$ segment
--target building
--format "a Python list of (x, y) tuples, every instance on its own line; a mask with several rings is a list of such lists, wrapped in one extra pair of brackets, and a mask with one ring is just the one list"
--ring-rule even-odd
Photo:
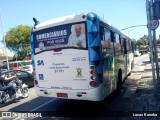
[(6, 53), (4, 48), (2, 47), (0, 47), (0, 56), (6, 56)]

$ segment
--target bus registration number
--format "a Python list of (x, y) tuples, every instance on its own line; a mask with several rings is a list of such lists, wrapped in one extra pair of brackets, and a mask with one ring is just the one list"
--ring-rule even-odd
[(57, 93), (57, 97), (66, 98), (68, 98), (68, 94), (66, 93)]

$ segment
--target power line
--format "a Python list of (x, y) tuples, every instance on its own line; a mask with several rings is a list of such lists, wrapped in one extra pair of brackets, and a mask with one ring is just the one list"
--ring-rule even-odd
[(136, 27), (143, 27), (148, 25), (133, 25), (135, 26), (126, 27), (128, 28), (121, 29), (121, 31), (131, 28)]

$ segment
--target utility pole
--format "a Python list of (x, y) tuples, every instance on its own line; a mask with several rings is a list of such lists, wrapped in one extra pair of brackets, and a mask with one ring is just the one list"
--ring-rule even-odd
[(3, 37), (4, 47), (6, 56), (7, 66), (8, 71), (9, 70), (9, 66), (8, 57), (6, 45), (5, 36), (4, 34), (2, 21), (1, 11), (0, 9), (0, 14), (1, 26)]
[(149, 40), (150, 54), (151, 52), (150, 56), (151, 54), (151, 59), (152, 71), (153, 79), (154, 91), (155, 96), (156, 94), (156, 87), (155, 74), (155, 70), (153, 58), (153, 50), (152, 39), (151, 26), (151, 18), (150, 20), (151, 16), (150, 7), (150, 2), (147, 0), (146, 1), (146, 12), (147, 16), (148, 30), (149, 38), (148, 36)]
[[(156, 32), (154, 28), (153, 30), (153, 38), (154, 52), (154, 60), (156, 64), (156, 70), (157, 76), (157, 80), (159, 80), (159, 67), (158, 62), (157, 49), (157, 45), (156, 36)], [(151, 13), (151, 19), (154, 20), (154, 11), (153, 4), (153, 0), (151, 0), (150, 3), (151, 7), (150, 5)]]

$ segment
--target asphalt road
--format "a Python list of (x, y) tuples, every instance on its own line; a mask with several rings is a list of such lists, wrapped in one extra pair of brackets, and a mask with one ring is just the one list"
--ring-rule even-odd
[[(35, 92), (34, 88), (31, 88), (29, 89), (30, 93), (29, 97), (21, 100), (18, 102), (14, 103), (4, 106), (0, 105), (0, 111), (9, 111), (16, 112), (14, 111), (23, 112), (37, 112), (48, 113), (52, 113), (53, 116), (51, 117), (50, 118), (58, 120), (69, 119), (69, 120), (72, 119), (74, 120), (75, 118), (80, 120), (83, 119), (104, 119), (109, 116), (106, 115), (110, 114), (110, 113), (115, 110), (117, 111), (121, 111), (125, 110), (125, 104), (122, 105), (122, 102), (125, 103), (122, 101), (127, 100), (125, 96), (124, 98), (126, 91), (127, 93), (127, 85), (125, 85), (125, 81), (120, 94), (114, 93), (108, 97), (105, 101), (105, 104), (98, 103), (94, 102), (83, 101), (71, 100), (66, 100), (53, 98), (43, 97), (38, 97)], [(137, 57), (135, 57), (135, 64), (143, 64), (143, 59), (144, 61), (147, 56), (148, 58), (148, 54)], [(19, 120), (22, 118), (16, 117), (15, 116), (14, 120)], [(130, 79), (129, 77), (126, 79)]]

